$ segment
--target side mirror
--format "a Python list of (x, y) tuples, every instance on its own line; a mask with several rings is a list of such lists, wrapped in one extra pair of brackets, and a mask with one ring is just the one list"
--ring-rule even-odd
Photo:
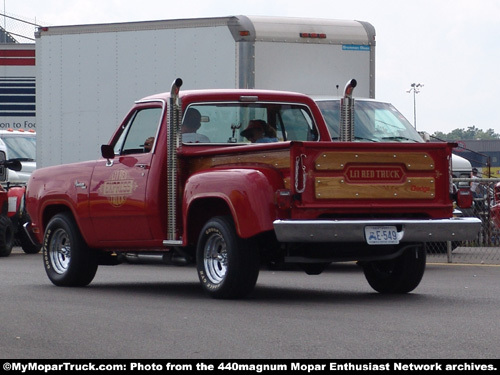
[(114, 159), (115, 155), (113, 147), (105, 144), (106, 145), (101, 145), (101, 154), (103, 158), (105, 158), (109, 160)]
[(15, 159), (11, 160), (7, 160), (3, 162), (4, 166), (7, 168), (17, 172), (22, 170), (22, 165), (20, 161)]

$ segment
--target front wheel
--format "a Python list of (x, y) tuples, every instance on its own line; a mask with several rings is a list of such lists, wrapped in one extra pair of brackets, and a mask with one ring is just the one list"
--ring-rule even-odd
[(44, 266), (47, 274), (52, 283), (58, 286), (84, 286), (89, 284), (93, 279), (97, 270), (97, 261), (95, 255), (87, 246), (80, 233), (75, 221), (71, 215), (66, 213), (55, 215), (50, 221), (45, 232), (43, 246), (43, 252)]
[(203, 228), (200, 235), (197, 248), (197, 268), (200, 281), (205, 291), (213, 298), (225, 299), (245, 297), (253, 290), (257, 280), (260, 266), (258, 249), (252, 248), (251, 241), (242, 239), (237, 234), (231, 217), (215, 217), (208, 221)]
[(423, 276), (426, 263), (426, 253), (424, 245), (417, 245), (407, 248), (401, 255), (394, 259), (388, 260), (367, 262), (362, 264), (365, 276), (368, 282), (373, 289), (381, 293), (408, 293), (415, 289), (419, 284)]

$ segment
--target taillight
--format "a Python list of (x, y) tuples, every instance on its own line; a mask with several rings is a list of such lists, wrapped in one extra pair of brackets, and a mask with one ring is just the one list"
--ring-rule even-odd
[(325, 33), (301, 33), (299, 34), (301, 38), (322, 39), (326, 39), (326, 37), (327, 37)]
[(458, 190), (457, 195), (457, 203), (458, 207), (463, 208), (468, 208), (472, 207), (473, 201), (473, 195), (468, 186), (464, 187), (460, 187)]

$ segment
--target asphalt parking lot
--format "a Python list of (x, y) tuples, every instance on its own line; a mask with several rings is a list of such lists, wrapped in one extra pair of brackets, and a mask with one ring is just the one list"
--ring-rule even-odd
[(145, 258), (139, 262), (111, 267), (100, 267), (94, 281), (86, 288), (62, 288), (53, 286), (44, 273), (41, 254), (27, 255), (16, 249), (9, 257), (0, 259), (1, 326), (0, 343), (0, 358), (100, 358), (234, 358), (271, 359), (287, 358), (328, 359), (353, 358), (383, 359), (388, 358), (453, 358), (498, 358), (500, 343), (500, 267), (494, 265), (428, 264), (423, 280), (415, 291), (406, 295), (381, 295), (371, 289), (356, 263), (336, 264), (319, 276), (309, 276), (300, 271), (282, 271), (262, 270), (255, 290), (248, 299), (224, 301), (210, 299), (203, 292), (193, 267), (167, 266), (152, 258)]

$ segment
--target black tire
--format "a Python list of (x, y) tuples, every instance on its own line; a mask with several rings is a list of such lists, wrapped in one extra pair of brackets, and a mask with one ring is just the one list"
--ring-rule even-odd
[(258, 249), (252, 248), (250, 240), (242, 240), (237, 234), (231, 217), (215, 217), (207, 222), (200, 233), (197, 249), (197, 268), (199, 279), (206, 293), (213, 298), (222, 299), (232, 299), (246, 297), (254, 288), (258, 277), (260, 262)]
[(50, 221), (45, 232), (43, 246), (43, 251), (44, 267), (49, 278), (54, 285), (61, 286), (86, 286), (92, 281), (96, 273), (98, 267), (96, 257), (93, 251), (89, 249), (82, 237), (74, 219), (70, 214), (64, 212), (53, 217)]
[(381, 293), (408, 293), (415, 289), (419, 284), (424, 274), (426, 262), (426, 253), (424, 245), (407, 248), (399, 257), (394, 259), (381, 261), (372, 261), (363, 263), (363, 268), (365, 276), (368, 282), (373, 289)]
[(11, 220), (6, 216), (0, 214), (0, 257), (6, 257), (11, 254), (14, 243), (15, 230)]
[(24, 230), (24, 228), (19, 228), (18, 237), (21, 246), (23, 250), (26, 254), (34, 254), (39, 253), (41, 249), (41, 245), (35, 244), (32, 242), (28, 235)]

